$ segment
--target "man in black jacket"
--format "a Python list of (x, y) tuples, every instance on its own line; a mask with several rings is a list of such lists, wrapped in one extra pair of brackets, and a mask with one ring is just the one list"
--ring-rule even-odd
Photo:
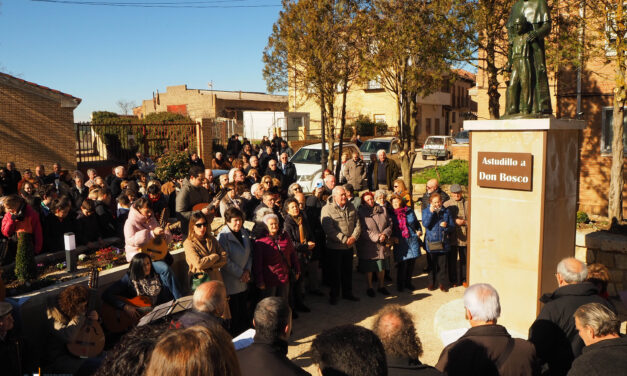
[(290, 361), (287, 357), (288, 345), (287, 341), (290, 337), (292, 326), (291, 311), (287, 303), (280, 297), (268, 297), (259, 302), (254, 313), (253, 324), (256, 331), (253, 344), (237, 352), (242, 376), (250, 376), (279, 375), (283, 376), (302, 375), (311, 375)]
[(220, 281), (215, 280), (201, 284), (195, 291), (192, 298), (192, 309), (189, 310), (174, 323), (176, 327), (187, 328), (196, 325), (207, 325), (210, 323), (215, 323), (224, 327), (225, 324), (221, 317), (224, 313), (227, 305), (227, 296), (224, 283)]
[(420, 340), (416, 334), (416, 330), (410, 313), (398, 304), (388, 304), (378, 312), (373, 325), (373, 332), (378, 336), (382, 343), (386, 354), (388, 370), (388, 376), (416, 375), (433, 376), (442, 375), (442, 373), (430, 366), (422, 364), (419, 360), (419, 356), (422, 355), (423, 350)]
[(439, 183), (437, 179), (430, 179), (426, 185), (426, 191), (421, 199), (421, 210), (423, 210), (429, 206), (430, 196), (434, 193), (438, 193), (441, 197), (443, 203), (449, 201), (450, 198), (448, 194), (443, 191), (439, 186)]
[(616, 314), (602, 304), (596, 303), (589, 303), (578, 308), (574, 315), (577, 330), (586, 346), (583, 350), (581, 356), (577, 357), (573, 363), (568, 375), (573, 376), (618, 375), (627, 373), (627, 337), (622, 337), (619, 333), (621, 323)]
[(283, 152), (280, 156), (280, 163), (278, 167), (283, 174), (284, 178), (283, 183), (283, 188), (286, 192), (289, 185), (297, 181), (297, 174), (295, 165), (291, 162), (289, 162), (289, 157), (287, 153)]
[(574, 359), (580, 355), (585, 344), (577, 332), (573, 315), (580, 306), (589, 303), (600, 303), (615, 312), (615, 308), (611, 304), (599, 295), (596, 286), (589, 282), (584, 282), (587, 276), (587, 269), (586, 264), (574, 258), (565, 258), (558, 263), (556, 276), (559, 287), (553, 293), (543, 295), (539, 300), (545, 304), (536, 320), (532, 325), (529, 332), (529, 339), (536, 347), (537, 352), (542, 361), (547, 363), (552, 375), (566, 375)]

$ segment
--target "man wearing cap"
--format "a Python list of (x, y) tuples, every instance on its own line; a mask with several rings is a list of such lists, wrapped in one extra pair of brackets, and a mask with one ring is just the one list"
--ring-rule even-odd
[(2, 368), (2, 374), (11, 375), (22, 375), (21, 360), (21, 356), (23, 347), (21, 342), (13, 331), (14, 325), (14, 320), (12, 314), (12, 305), (7, 302), (0, 302), (0, 364)]
[(460, 184), (452, 184), (450, 190), (452, 198), (444, 203), (444, 207), (448, 208), (450, 214), (454, 219), (456, 226), (452, 234), (451, 242), (452, 246), (448, 256), (448, 267), (450, 283), (453, 287), (461, 285), (468, 286), (466, 279), (467, 241), (467, 233), (468, 229), (467, 224), (467, 202), (463, 196)]

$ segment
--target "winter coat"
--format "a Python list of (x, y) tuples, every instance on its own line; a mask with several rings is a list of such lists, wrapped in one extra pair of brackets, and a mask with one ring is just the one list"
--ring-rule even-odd
[(236, 352), (239, 362), (242, 376), (273, 376), (277, 375), (284, 376), (305, 376), (310, 374), (302, 369), (291, 361), (287, 356), (288, 345), (285, 341), (278, 339), (274, 341), (262, 339), (256, 334), (253, 344)]
[[(540, 371), (538, 359), (533, 345), (528, 341), (521, 339), (513, 339), (502, 325), (482, 325), (471, 328), (459, 339), (445, 348), (442, 352), (436, 367), (439, 371), (444, 372), (449, 376), (468, 375), (495, 376), (508, 376), (539, 375)], [(497, 368), (496, 363), (507, 347), (509, 341), (513, 341), (513, 349), (501, 366)]]
[(268, 167), (269, 168), (266, 168), (264, 176), (266, 175), (276, 179), (280, 180), (281, 184), (281, 187), (285, 187), (284, 186), (285, 177), (283, 173), (279, 168), (277, 163), (277, 167), (276, 170), (273, 170)]
[(379, 243), (379, 237), (382, 233), (389, 239), (392, 234), (392, 223), (390, 222), (388, 214), (385, 208), (375, 204), (374, 208), (364, 203), (358, 210), (358, 215), (363, 233), (359, 238), (357, 242), (357, 254), (360, 259), (367, 260), (380, 260), (385, 258), (389, 253), (389, 247), (384, 243)]
[(240, 232), (242, 236), (243, 244), (237, 239), (228, 226), (224, 225), (217, 238), (218, 242), (227, 254), (227, 262), (221, 269), (223, 279), (226, 289), (228, 295), (232, 295), (240, 293), (247, 290), (247, 284), (239, 280), (245, 271), (251, 272), (252, 268), (252, 245), (248, 231), (243, 226)]
[(345, 244), (348, 238), (352, 236), (355, 240), (359, 240), (361, 233), (361, 225), (356, 211), (352, 203), (348, 202), (343, 210), (334, 202), (333, 196), (330, 196), (326, 205), (322, 208), (321, 215), (321, 221), (322, 227), (326, 235), (326, 246), (330, 249), (340, 250), (351, 249), (352, 247)]
[[(285, 214), (284, 230), (288, 235), (297, 253), (302, 256), (307, 256), (311, 254), (311, 252), (308, 247), (307, 243), (300, 243), (300, 235), (299, 226), (294, 218), (290, 214)], [(315, 241), (308, 219), (305, 213), (301, 213), (302, 223), (305, 237), (306, 241)]]
[(402, 358), (387, 356), (388, 376), (440, 376), (445, 375), (433, 367), (423, 364), (418, 359)]
[[(144, 216), (136, 209), (132, 207), (130, 210), (128, 218), (124, 226), (125, 249), (126, 255), (126, 259), (130, 262), (134, 255), (140, 252), (140, 248), (156, 237), (153, 232), (159, 225), (156, 219), (152, 216), (148, 219)], [(164, 236), (162, 236), (163, 240), (170, 244), (172, 236), (169, 230), (164, 229)]]
[[(386, 169), (386, 183), (388, 190), (393, 191), (393, 183), (400, 175), (400, 171), (398, 166), (395, 161), (388, 158), (387, 157), (383, 163)], [(378, 160), (374, 161), (373, 170), (372, 181), (375, 188), (378, 188), (378, 170), (381, 164), (382, 163)]]
[[(77, 234), (78, 230), (77, 224), (74, 218), (69, 215), (61, 221), (55, 214), (48, 216), (43, 222), (43, 232), (44, 242), (43, 249), (48, 252), (65, 251), (64, 233), (72, 233)], [(78, 235), (77, 238), (81, 238)]]
[(589, 282), (566, 285), (558, 288), (552, 293), (543, 295), (540, 300), (544, 305), (540, 313), (530, 329), (529, 334), (529, 339), (536, 347), (538, 355), (543, 361), (548, 363), (551, 373), (555, 375), (565, 375), (568, 371), (574, 358), (578, 357), (584, 347), (584, 343), (578, 334), (573, 316), (574, 312), (581, 306), (588, 303), (601, 303), (616, 313), (614, 306), (598, 294), (598, 290), (595, 285)]
[[(450, 214), (453, 220), (458, 219), (462, 219), (467, 220), (468, 212), (467, 201), (463, 198), (459, 201), (452, 199), (444, 202), (443, 206), (448, 208)], [(462, 247), (467, 245), (467, 231), (468, 227), (467, 226), (456, 226), (456, 230), (451, 233), (451, 244)]]
[(210, 203), (210, 198), (208, 190), (201, 186), (196, 187), (191, 184), (187, 177), (183, 182), (180, 190), (176, 195), (176, 203), (175, 210), (178, 218), (181, 222), (181, 228), (183, 229), (183, 233), (187, 233), (192, 212), (193, 206), (200, 203)]
[(83, 188), (80, 192), (77, 187), (73, 186), (70, 190), (69, 195), (71, 199), (72, 205), (72, 209), (75, 211), (80, 210), (80, 208), (83, 202), (87, 197), (89, 192), (89, 190), (87, 187), (83, 186)]
[(11, 213), (7, 212), (3, 217), (1, 230), (3, 235), (8, 238), (20, 231), (24, 231), (33, 234), (34, 244), (34, 251), (37, 255), (41, 252), (43, 245), (43, 232), (39, 216), (35, 210), (28, 205), (24, 205), (24, 219), (20, 221), (14, 220), (13, 221)]
[(97, 216), (94, 213), (86, 217), (82, 212), (78, 214), (76, 221), (78, 243), (81, 245), (85, 245), (89, 242), (93, 242), (96, 241), (102, 237), (101, 234)]
[(348, 184), (352, 185), (355, 191), (359, 191), (367, 189), (367, 167), (365, 163), (362, 159), (359, 159), (355, 162), (352, 158), (345, 163), (343, 171)]
[(102, 236), (105, 238), (114, 237), (118, 235), (118, 228), (117, 223), (108, 205), (101, 201), (97, 200), (95, 203), (95, 212), (97, 216)]
[(194, 239), (188, 238), (184, 241), (183, 246), (185, 253), (185, 258), (189, 268), (189, 272), (192, 274), (204, 272), (208, 274), (211, 280), (218, 280), (222, 281), (222, 276), (220, 270), (227, 262), (227, 258), (226, 253), (215, 238), (209, 233), (205, 239)]
[(257, 286), (273, 287), (285, 284), (289, 282), (290, 269), (295, 273), (300, 273), (300, 265), (292, 242), (287, 234), (283, 232), (276, 238), (269, 237), (269, 235), (255, 241), (253, 255), (254, 259), (253, 264), (253, 270)]
[(193, 308), (184, 313), (175, 323), (177, 328), (188, 328), (196, 325), (211, 326), (212, 324), (216, 324), (224, 327), (224, 321), (220, 318), (212, 314), (207, 312), (198, 311)]
[(398, 262), (418, 258), (421, 254), (421, 241), (417, 233), (421, 230), (420, 222), (417, 218), (413, 209), (407, 207), (403, 207), (406, 214), (406, 225), (409, 232), (409, 238), (404, 238), (400, 229), (398, 219), (394, 211), (392, 210), (391, 216), (393, 224), (393, 236), (398, 239), (398, 243), (394, 247), (394, 257), (396, 262)]
[(607, 339), (585, 347), (582, 351), (582, 355), (576, 358), (567, 376), (595, 376), (618, 375), (627, 373), (627, 336), (614, 339)]
[(291, 162), (288, 161), (285, 165), (284, 167), (282, 163), (279, 163), (278, 167), (282, 172), (284, 176), (284, 178), (283, 185), (286, 190), (293, 182), (294, 184), (297, 180), (297, 173), (295, 165)]
[[(451, 215), (450, 216), (447, 208), (442, 207), (439, 212), (430, 213), (429, 206), (422, 211), (422, 221), (426, 231), (424, 239), (427, 251), (431, 253), (445, 253), (449, 251), (451, 246), (450, 239), (450, 233), (455, 230), (455, 224)], [(443, 242), (443, 249), (436, 251), (429, 250), (429, 242)], [(447, 222), (447, 227), (445, 228), (440, 226), (441, 222)]]

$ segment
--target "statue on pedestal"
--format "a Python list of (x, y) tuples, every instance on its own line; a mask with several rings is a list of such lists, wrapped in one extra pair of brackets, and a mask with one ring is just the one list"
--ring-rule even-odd
[(544, 38), (549, 34), (551, 27), (549, 10), (546, 0), (518, 0), (513, 6), (507, 24), (509, 45), (508, 62), (505, 69), (512, 72), (506, 95), (506, 108), (504, 118), (528, 118), (549, 117), (552, 113), (545, 57), (545, 49)]

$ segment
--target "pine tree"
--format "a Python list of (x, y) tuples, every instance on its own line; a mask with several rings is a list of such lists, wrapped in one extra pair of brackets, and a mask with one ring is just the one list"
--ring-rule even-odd
[(37, 275), (36, 265), (34, 257), (34, 239), (33, 234), (24, 232), (19, 232), (18, 235), (17, 251), (15, 265), (15, 275), (20, 282), (26, 282), (35, 279)]

